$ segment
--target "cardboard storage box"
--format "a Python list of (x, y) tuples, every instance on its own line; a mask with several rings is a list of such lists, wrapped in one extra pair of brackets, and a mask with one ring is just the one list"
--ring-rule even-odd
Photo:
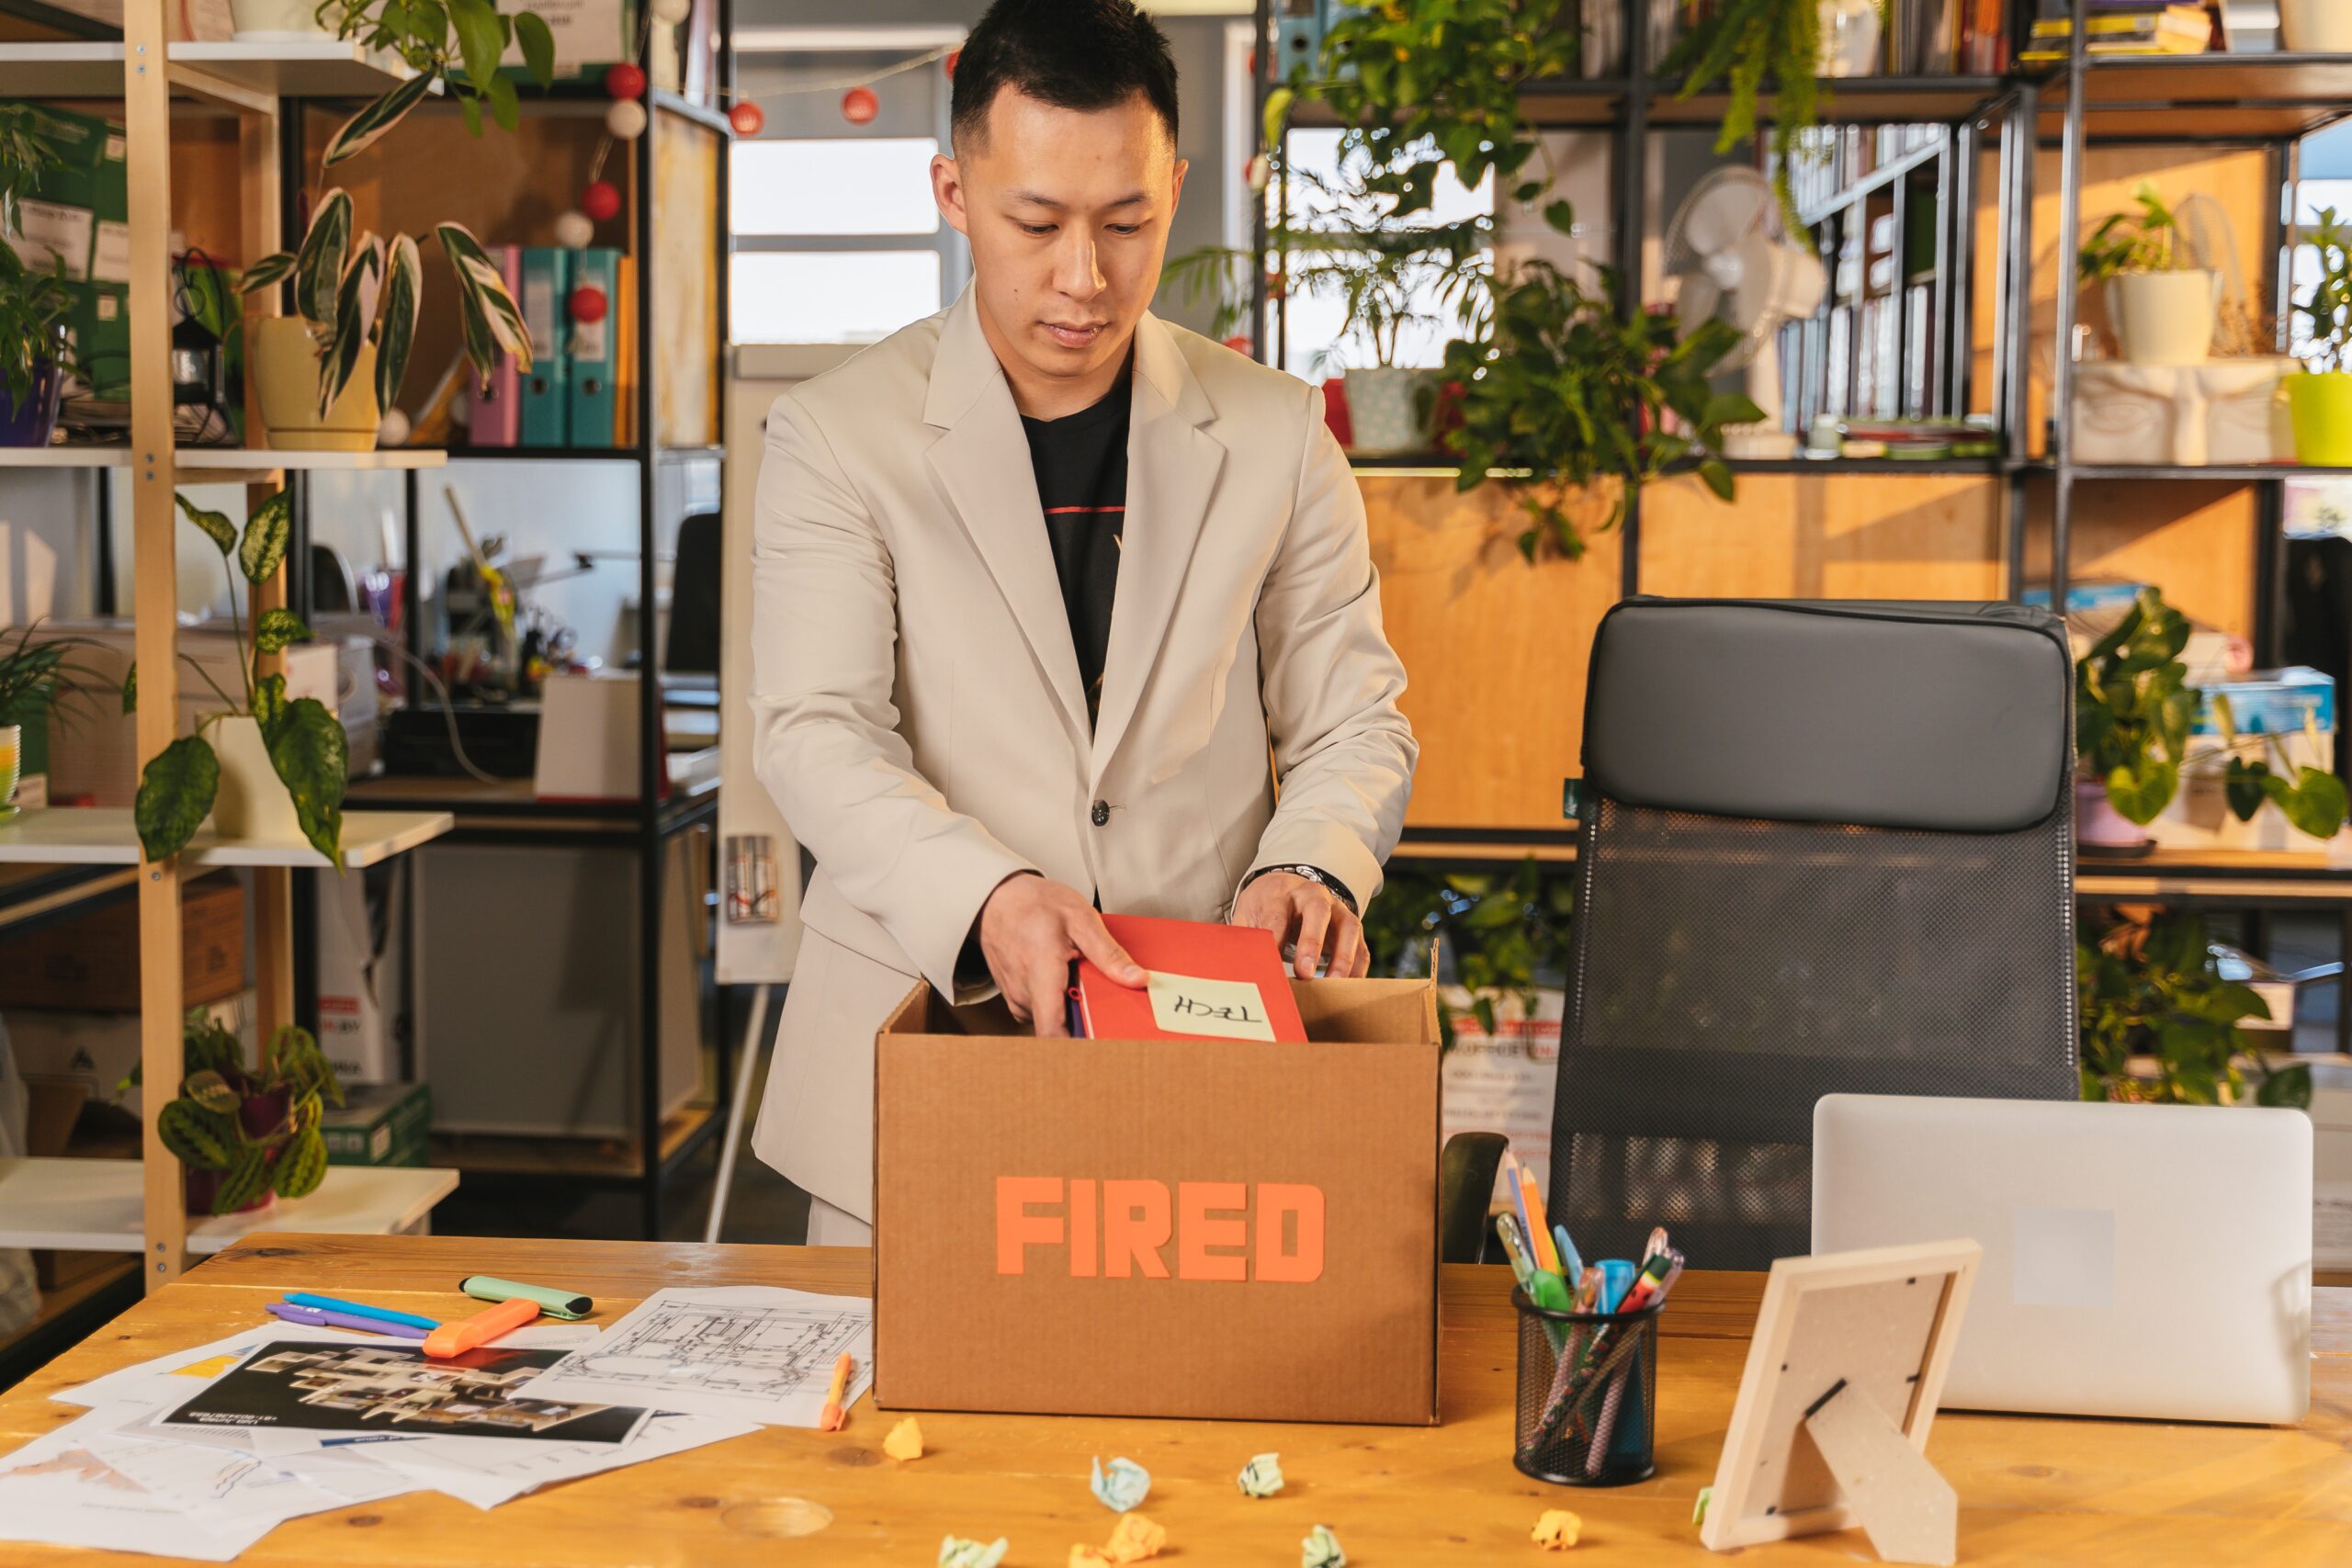
[(427, 1162), (432, 1115), (430, 1086), (420, 1083), (365, 1086), (346, 1089), (344, 1107), (326, 1106), (321, 1123), (330, 1166), (424, 1167)]
[(1036, 1039), (1024, 1034), (1000, 1004), (955, 1010), (918, 986), (883, 1025), (876, 1042), (876, 1400), (889, 1408), (1418, 1424), (1435, 1422), (1439, 1044), (1433, 987), (1427, 980), (1293, 981), (1310, 1043)]
[[(125, 898), (10, 940), (6, 964), (0, 964), (0, 1007), (95, 1012), (137, 1012), (141, 1006), (137, 901)], [(243, 885), (233, 874), (217, 874), (187, 884), (182, 895), (182, 989), (187, 1005), (209, 1004), (233, 995), (245, 987), (245, 904)]]

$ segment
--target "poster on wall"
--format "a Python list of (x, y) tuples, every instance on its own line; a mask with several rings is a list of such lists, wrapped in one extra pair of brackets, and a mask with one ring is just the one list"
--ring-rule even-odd
[(1441, 999), (1453, 1011), (1454, 1046), (1446, 1055), (1442, 1073), (1441, 1142), (1459, 1131), (1486, 1131), (1505, 1134), (1517, 1158), (1548, 1197), (1555, 1090), (1565, 991), (1541, 987), (1533, 992), (1533, 1013), (1524, 1013), (1519, 993), (1495, 993), (1495, 1031), (1490, 1036), (1468, 1010), (1473, 997), (1464, 987), (1441, 987)]

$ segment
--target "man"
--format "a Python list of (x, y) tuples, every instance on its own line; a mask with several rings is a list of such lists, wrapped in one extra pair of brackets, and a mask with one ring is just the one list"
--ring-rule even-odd
[(1100, 909), (1262, 926), (1295, 946), (1297, 975), (1364, 973), (1361, 912), (1399, 834), (1418, 748), (1396, 705), (1405, 674), (1384, 636), (1360, 496), (1311, 388), (1148, 314), (1186, 165), (1176, 155), (1176, 75), (1163, 36), (1128, 0), (999, 0), (966, 41), (954, 79), (952, 152), (931, 169), (939, 209), (971, 245), (975, 280), (957, 302), (776, 400), (758, 493), (752, 619), (757, 772), (816, 863), (754, 1148), (813, 1196), (809, 1242), (861, 1245), (870, 1239), (873, 1045), (877, 1024), (919, 979), (962, 1006), (997, 993), (1038, 1034), (1062, 1034), (1069, 962), (1081, 953), (1129, 985), (1144, 976), (1104, 930)]

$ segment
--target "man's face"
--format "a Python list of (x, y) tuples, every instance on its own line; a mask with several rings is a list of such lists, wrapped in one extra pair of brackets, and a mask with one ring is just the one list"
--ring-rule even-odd
[(1154, 295), (1186, 168), (1163, 121), (1140, 92), (1112, 107), (1086, 112), (1053, 107), (1008, 87), (999, 91), (988, 112), (985, 133), (933, 162), (933, 190), (943, 213), (971, 245), (977, 301), (991, 343), (1018, 388), (1091, 383), (1124, 359), (1135, 328)]

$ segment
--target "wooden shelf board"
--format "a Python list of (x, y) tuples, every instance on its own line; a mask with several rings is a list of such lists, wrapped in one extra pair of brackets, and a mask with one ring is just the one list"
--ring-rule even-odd
[[(240, 475), (262, 475), (284, 469), (364, 471), (434, 468), (445, 466), (449, 454), (438, 448), (390, 448), (366, 452), (292, 451), (267, 448), (183, 447), (175, 451), (175, 463), (182, 474), (202, 476), (197, 482), (227, 481)], [(68, 445), (40, 447), (0, 447), (0, 468), (130, 468), (133, 461), (131, 448), (109, 445)]]
[[(432, 1140), (435, 1159), (463, 1171), (485, 1175), (588, 1178), (638, 1179), (644, 1170), (636, 1140), (435, 1133)], [(660, 1139), (660, 1161), (666, 1164), (716, 1113), (709, 1107), (689, 1106), (664, 1120)]]
[[(141, 849), (128, 808), (62, 807), (23, 812), (0, 827), (0, 861), (56, 864), (138, 864)], [(356, 869), (370, 866), (449, 832), (455, 824), (449, 812), (345, 812), (343, 843), (345, 867)], [(184, 866), (254, 866), (325, 867), (327, 861), (306, 842), (223, 840), (208, 829), (199, 831), (179, 856)]]
[[(0, 1159), (0, 1247), (39, 1247), (70, 1251), (139, 1251), (142, 1247), (142, 1163), (130, 1160), (53, 1157)], [(455, 1170), (410, 1168), (331, 1167), (320, 1188), (303, 1200), (278, 1200), (266, 1209), (243, 1214), (189, 1218), (187, 1246), (192, 1255), (215, 1253), (244, 1235), (264, 1229), (380, 1235), (404, 1232), (422, 1222), (459, 1183)]]
[[(187, 68), (186, 77), (175, 73), (175, 89), (188, 96), (187, 84), (206, 77), (248, 94), (265, 96), (372, 97), (413, 74), (395, 55), (368, 50), (357, 41), (322, 37), (313, 42), (187, 42), (169, 45), (168, 63)], [(124, 87), (124, 44), (119, 40), (0, 42), (0, 96), (54, 99), (121, 97)]]

